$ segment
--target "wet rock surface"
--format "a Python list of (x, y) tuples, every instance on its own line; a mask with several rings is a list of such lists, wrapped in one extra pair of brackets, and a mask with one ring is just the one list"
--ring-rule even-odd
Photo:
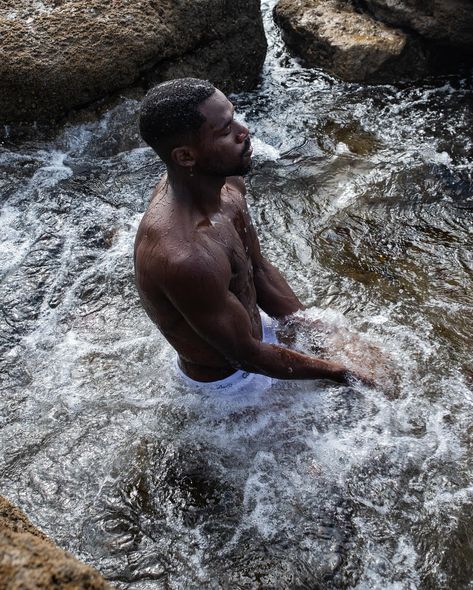
[(189, 75), (207, 78), (226, 91), (248, 90), (257, 82), (266, 51), (266, 43), (258, 0), (210, 0), (175, 2), (164, 0), (115, 1), (93, 0), (42, 0), (34, 3), (8, 0), (0, 6), (0, 121), (5, 124), (15, 121), (42, 121), (60, 118), (71, 109), (89, 104), (141, 80), (146, 85), (165, 79)]
[(344, 80), (373, 83), (394, 82), (405, 79), (416, 79), (441, 72), (452, 72), (464, 63), (470, 63), (473, 52), (473, 13), (470, 1), (464, 0), (422, 2), (418, 0), (364, 0), (357, 2), (346, 0), (280, 0), (274, 11), (275, 20), (282, 29), (283, 37), (289, 48), (310, 66), (320, 67)]
[(426, 39), (448, 45), (473, 49), (473, 7), (470, 0), (368, 0), (364, 0), (365, 7), (378, 19), (393, 26), (411, 29)]
[(425, 58), (419, 45), (402, 31), (388, 27), (370, 16), (356, 12), (350, 4), (334, 0), (306, 0), (295, 2), (291, 0), (281, 0), (275, 8), (274, 15), (283, 32), (283, 37), (289, 47), (302, 57), (308, 65), (321, 67), (341, 78), (348, 81), (379, 82), (403, 77), (414, 69), (419, 73)]
[(95, 570), (84, 564), (54, 545), (51, 540), (34, 526), (21, 511), (0, 495), (0, 590), (18, 590), (27, 588), (31, 590), (67, 590), (112, 590), (112, 588)]

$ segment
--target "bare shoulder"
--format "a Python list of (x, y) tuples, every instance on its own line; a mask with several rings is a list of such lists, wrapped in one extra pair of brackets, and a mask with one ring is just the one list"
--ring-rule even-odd
[(228, 257), (217, 242), (207, 239), (204, 232), (193, 232), (192, 236), (177, 231), (174, 235), (161, 236), (152, 228), (150, 234), (137, 245), (135, 252), (135, 265), (143, 275), (165, 291), (185, 290), (192, 291), (201, 288), (213, 289), (222, 281), (229, 282), (231, 275), (231, 269)]
[(163, 195), (165, 184), (165, 177), (163, 177), (157, 185), (152, 193), (150, 200), (139, 225), (135, 240), (135, 256), (138, 248), (150, 240), (150, 238), (155, 239), (158, 233), (157, 231), (161, 216), (158, 211), (159, 207), (159, 202)]
[(215, 310), (221, 305), (227, 295), (232, 274), (231, 267), (227, 257), (222, 255), (218, 249), (212, 252), (201, 244), (195, 242), (192, 248), (185, 247), (176, 255), (172, 255), (168, 252), (167, 260), (165, 264), (156, 261), (156, 266), (154, 272), (160, 290), (176, 307), (182, 311), (203, 313), (207, 310)]

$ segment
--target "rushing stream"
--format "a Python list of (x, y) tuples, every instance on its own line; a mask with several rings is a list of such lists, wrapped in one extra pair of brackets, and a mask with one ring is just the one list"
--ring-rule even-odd
[[(151, 191), (164, 167), (138, 139), (136, 121), (139, 99), (127, 97), (97, 119), (65, 126), (53, 139), (5, 141), (0, 149), (1, 241), (1, 307), (0, 492), (21, 507), (57, 543), (92, 565), (121, 589), (411, 589), (473, 588), (473, 310), (472, 73), (395, 87), (345, 84), (317, 70), (304, 69), (288, 56), (271, 21), (272, 0), (263, 0), (270, 48), (260, 89), (231, 98), (255, 137), (254, 169), (247, 179), (250, 206), (265, 254), (280, 268), (308, 307), (307, 317), (321, 319), (378, 347), (395, 368), (394, 389), (352, 387), (317, 382), (285, 383), (253, 398), (213, 398), (188, 390), (174, 380), (174, 353), (141, 309), (134, 284), (132, 258), (133, 238)], [(349, 336), (332, 357), (365, 364), (364, 353), (351, 350)], [(296, 345), (306, 351), (317, 345), (317, 336), (304, 331)]]

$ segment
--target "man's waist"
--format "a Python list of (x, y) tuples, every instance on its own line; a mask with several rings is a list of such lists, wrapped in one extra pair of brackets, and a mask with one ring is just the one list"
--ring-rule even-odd
[(209, 382), (218, 381), (226, 378), (237, 372), (237, 369), (228, 365), (226, 366), (210, 366), (191, 362), (179, 356), (178, 359), (178, 365), (182, 372), (189, 378), (195, 381), (206, 383)]

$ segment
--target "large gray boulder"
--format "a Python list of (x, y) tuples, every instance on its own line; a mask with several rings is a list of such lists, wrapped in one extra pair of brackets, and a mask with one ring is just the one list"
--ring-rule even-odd
[(42, 532), (35, 528), (23, 513), (4, 498), (0, 496), (0, 590), (113, 590), (112, 586), (105, 581), (97, 572), (54, 545)]
[(290, 49), (304, 60), (306, 65), (320, 67), (347, 81), (370, 82), (390, 82), (422, 71), (425, 63), (425, 55), (418, 43), (400, 30), (385, 25), (366, 14), (358, 13), (349, 2), (338, 0), (280, 0), (274, 10), (274, 16), (282, 31), (283, 38)]
[(0, 7), (0, 123), (5, 124), (17, 121), (47, 121), (60, 118), (71, 109), (83, 106), (144, 79), (146, 83), (187, 75), (207, 78), (227, 92), (249, 89), (257, 82), (266, 51), (259, 0), (115, 0), (3, 0)]
[(449, 46), (473, 49), (473, 0), (363, 0), (364, 4), (377, 19), (397, 27), (407, 28), (416, 32), (426, 39)]

